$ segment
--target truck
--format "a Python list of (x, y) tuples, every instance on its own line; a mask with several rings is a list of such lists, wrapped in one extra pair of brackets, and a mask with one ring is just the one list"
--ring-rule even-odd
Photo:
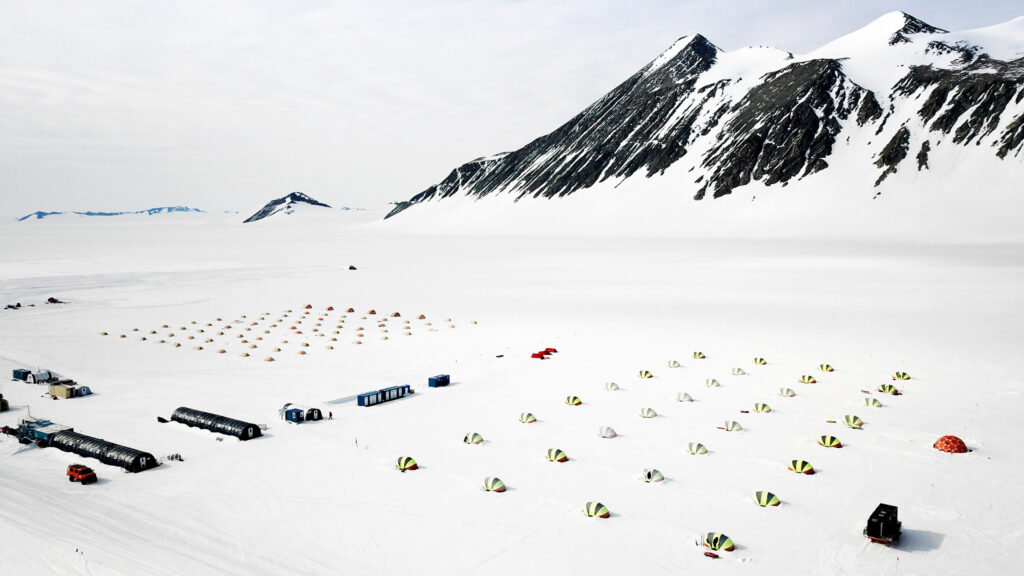
[(902, 523), (898, 520), (898, 509), (896, 506), (880, 503), (869, 518), (863, 533), (873, 542), (889, 545), (899, 542), (901, 535), (901, 527)]
[(79, 464), (73, 464), (68, 466), (66, 473), (70, 482), (78, 481), (83, 485), (85, 485), (97, 482), (98, 479), (95, 473), (90, 467)]

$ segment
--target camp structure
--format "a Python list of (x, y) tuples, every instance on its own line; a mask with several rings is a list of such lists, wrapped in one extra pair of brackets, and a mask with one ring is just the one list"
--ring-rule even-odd
[(290, 403), (283, 406), (279, 411), (279, 415), (282, 420), (293, 423), (300, 424), (305, 421), (305, 414), (302, 409), (294, 406)]
[(603, 388), (607, 391), (616, 391), (620, 389), (618, 384), (614, 382), (607, 382)]
[(742, 368), (736, 367), (731, 370), (732, 375), (737, 376), (745, 375), (746, 373)]
[(708, 453), (707, 447), (697, 441), (689, 443), (687, 448), (689, 453), (692, 455), (704, 455)]
[(608, 508), (599, 502), (587, 502), (584, 507), (584, 512), (588, 517), (609, 518), (611, 514)]
[(617, 435), (616, 431), (612, 428), (607, 426), (599, 427), (599, 436), (603, 438), (615, 438)]
[(802, 375), (799, 380), (802, 383), (810, 384), (814, 384), (818, 382), (816, 380), (813, 376), (809, 375)]
[(764, 403), (754, 403), (754, 411), (758, 413), (770, 413), (772, 410), (768, 404)]
[(33, 372), (28, 369), (14, 369), (12, 372), (12, 379), (20, 381), (27, 381), (28, 376)]
[(191, 427), (195, 427), (226, 435), (235, 437), (243, 441), (259, 437), (263, 434), (258, 425), (215, 414), (186, 407), (180, 407), (171, 414), (171, 420)]
[(398, 470), (403, 472), (413, 470), (417, 470), (418, 466), (417, 462), (411, 457), (407, 456), (402, 456), (397, 459), (396, 463), (396, 467)]
[(682, 402), (691, 402), (694, 400), (689, 393), (683, 392), (679, 392), (676, 396), (677, 401)]
[(956, 436), (951, 435), (947, 435), (938, 439), (932, 446), (937, 450), (949, 453), (964, 453), (969, 452), (963, 440)]
[(880, 503), (869, 518), (863, 533), (866, 536), (873, 542), (889, 545), (900, 540), (901, 536), (901, 523), (898, 518), (898, 509), (896, 506)]
[(729, 537), (720, 533), (708, 533), (703, 536), (703, 546), (718, 551), (732, 551), (735, 549), (735, 545)]
[(698, 351), (694, 351), (692, 355), (694, 359), (706, 359), (706, 355), (702, 352)]
[(410, 385), (399, 385), (360, 394), (356, 397), (358, 406), (371, 406), (379, 404), (404, 397), (412, 393)]
[(496, 477), (488, 477), (484, 479), (482, 488), (486, 491), (500, 493), (505, 492), (507, 488), (503, 481)]
[(705, 382), (706, 387), (710, 388), (713, 387), (718, 387), (720, 386), (720, 382), (716, 379), (712, 378), (708, 378)]
[(556, 448), (551, 449), (547, 450), (546, 456), (549, 461), (554, 462), (564, 463), (569, 459), (565, 452), (561, 450)]
[(642, 379), (646, 379), (654, 377), (653, 376), (653, 375), (650, 371), (646, 370), (642, 370), (638, 372), (638, 377)]
[(755, 357), (752, 362), (756, 365), (762, 366), (767, 364), (767, 362), (764, 358), (760, 357)]
[(829, 435), (821, 435), (818, 440), (818, 445), (829, 448), (841, 448), (842, 445), (839, 439), (833, 436)]
[(305, 414), (305, 419), (308, 421), (318, 421), (323, 419), (322, 411), (318, 408), (307, 408)]
[(877, 389), (878, 392), (887, 394), (892, 395), (901, 395), (900, 390), (895, 386), (891, 384), (881, 384)]
[(527, 412), (523, 412), (520, 416), (519, 421), (522, 423), (533, 423), (537, 422), (536, 417), (531, 413)]
[(843, 418), (844, 423), (851, 428), (858, 429), (862, 428), (864, 423), (862, 419), (855, 415), (845, 415)]
[(45, 384), (59, 380), (61, 378), (56, 374), (49, 370), (36, 370), (38, 371), (28, 373), (24, 376), (23, 380), (28, 383), (39, 384)]
[(9, 410), (10, 406), (8, 400), (4, 398), (3, 397), (2, 393), (0, 393), (0, 412), (5, 412)]
[(804, 474), (811, 475), (815, 473), (813, 466), (809, 462), (802, 460), (794, 460), (789, 463), (788, 469), (794, 472)]
[(643, 478), (644, 482), (649, 483), (656, 483), (664, 481), (665, 479), (664, 475), (656, 469), (652, 468), (648, 468), (643, 471)]
[(823, 372), (827, 373), (834, 372), (834, 367), (829, 364), (820, 364), (819, 367), (820, 371)]
[(651, 408), (644, 408), (640, 410), (640, 416), (643, 418), (654, 418), (658, 416), (655, 410)]
[(866, 406), (873, 407), (882, 407), (883, 405), (878, 399), (874, 398), (865, 398), (864, 401)]
[(725, 422), (723, 428), (727, 431), (741, 431), (743, 428), (738, 422), (729, 420)]
[(776, 495), (768, 491), (758, 491), (753, 494), (753, 501), (762, 507), (773, 506), (778, 506), (782, 503)]
[(790, 388), (779, 388), (779, 396), (784, 397), (792, 397), (796, 396), (795, 391)]
[(582, 404), (581, 399), (577, 396), (567, 396), (565, 402), (566, 404), (572, 406), (578, 406)]
[(52, 398), (58, 398), (67, 399), (77, 397), (77, 387), (66, 384), (50, 384), (47, 391)]
[(92, 457), (107, 465), (118, 466), (130, 472), (135, 473), (155, 467), (160, 464), (152, 454), (75, 432), (71, 430), (66, 430), (53, 435), (49, 442), (50, 446), (85, 457)]
[(681, 364), (676, 360), (672, 360), (668, 361), (667, 366), (670, 368), (676, 368), (681, 367)]
[(469, 444), (478, 445), (484, 442), (484, 438), (480, 434), (475, 432), (471, 432), (466, 434), (464, 438), (464, 443)]
[(907, 372), (897, 371), (892, 377), (893, 380), (903, 381), (912, 379), (911, 377)]

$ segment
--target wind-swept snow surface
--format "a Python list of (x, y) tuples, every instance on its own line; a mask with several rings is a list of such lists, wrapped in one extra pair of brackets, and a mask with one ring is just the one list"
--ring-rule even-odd
[[(10, 574), (513, 574), (532, 573), (651, 574), (1009, 574), (1018, 563), (1014, 541), (1024, 504), (1017, 495), (1022, 471), (1019, 354), (1024, 345), (1024, 252), (1020, 243), (877, 241), (868, 236), (716, 239), (683, 232), (660, 238), (614, 236), (556, 237), (530, 228), (515, 236), (404, 234), (395, 226), (332, 224), (298, 215), (255, 227), (230, 222), (129, 224), (74, 221), (0, 225), (0, 303), (21, 301), (21, 310), (0, 310), (0, 370), (45, 366), (93, 388), (93, 397), (51, 401), (43, 387), (2, 379), (2, 392), (13, 406), (0, 423), (12, 426), (30, 413), (159, 456), (183, 456), (137, 475), (56, 450), (0, 438), (0, 565)], [(246, 442), (173, 423), (157, 423), (181, 405), (267, 425), (263, 436)], [(899, 506), (904, 539), (896, 549), (869, 543), (860, 532), (879, 502)], [(356, 394), (399, 384), (412, 384), (415, 394), (371, 408), (357, 407)], [(333, 412), (334, 419), (295, 425), (280, 421), (277, 410), (288, 402)], [(724, 532), (738, 549), (707, 559), (693, 541), (705, 532)], [(65, 479), (64, 468), (77, 461), (96, 468), (100, 483), (84, 487)], [(959, 435), (973, 452), (957, 455), (937, 452), (931, 444), (945, 434)], [(896, 397), (877, 392), (897, 370), (911, 374)], [(600, 502), (612, 512), (608, 520), (585, 517), (586, 502)], [(809, 461), (818, 473), (810, 477), (786, 470), (795, 458)], [(783, 503), (762, 509), (751, 496), (766, 489)], [(401, 455), (415, 457), (420, 469), (400, 474), (394, 464)], [(499, 477), (509, 490), (493, 494), (480, 488), (487, 477)], [(426, 377), (451, 373), (451, 387), (427, 388)], [(666, 481), (646, 484), (640, 477), (648, 467), (661, 471)], [(841, 450), (817, 445), (822, 434), (840, 438)], [(545, 455), (552, 447), (566, 452), (567, 462), (550, 462)], [(845, 428), (844, 415), (860, 416), (863, 430)], [(529, 356), (549, 346), (559, 351), (543, 361)], [(688, 454), (691, 441), (707, 446), (707, 455)], [(480, 445), (463, 443), (470, 431), (483, 435)], [(519, 423), (521, 412), (536, 414), (537, 423)], [(771, 413), (754, 413), (754, 403), (769, 403)], [(598, 437), (604, 426), (615, 428), (616, 438)], [(51, 295), (68, 304), (42, 304)], [(740, 431), (718, 429), (738, 421)]]

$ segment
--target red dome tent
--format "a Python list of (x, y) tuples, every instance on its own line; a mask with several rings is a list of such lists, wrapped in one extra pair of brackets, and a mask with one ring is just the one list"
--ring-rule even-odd
[(951, 453), (966, 453), (968, 450), (963, 440), (955, 436), (948, 435), (940, 438), (934, 443), (933, 447), (940, 451)]

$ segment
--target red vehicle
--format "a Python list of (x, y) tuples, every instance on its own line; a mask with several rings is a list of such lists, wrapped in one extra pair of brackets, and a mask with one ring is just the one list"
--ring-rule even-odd
[(78, 481), (84, 485), (97, 482), (98, 479), (94, 471), (90, 468), (86, 466), (78, 464), (72, 464), (74, 465), (69, 465), (66, 472), (70, 482)]

